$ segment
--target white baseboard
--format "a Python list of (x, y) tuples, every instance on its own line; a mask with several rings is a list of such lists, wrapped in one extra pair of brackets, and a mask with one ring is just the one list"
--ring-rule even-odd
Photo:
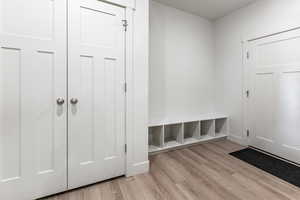
[(127, 177), (136, 175), (145, 173), (149, 172), (150, 162), (148, 161), (150, 160), (138, 163), (133, 164), (130, 168), (130, 169), (127, 170), (127, 174), (126, 175)]
[(227, 139), (231, 141), (239, 144), (243, 146), (247, 146), (248, 145), (244, 138), (240, 136), (232, 135), (233, 134), (229, 135)]

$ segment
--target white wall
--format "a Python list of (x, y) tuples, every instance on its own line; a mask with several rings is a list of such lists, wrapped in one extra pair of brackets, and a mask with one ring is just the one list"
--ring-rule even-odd
[(243, 143), (245, 136), (243, 132), (243, 77), (243, 49), (242, 41), (279, 32), (297, 27), (300, 27), (300, 0), (261, 0), (249, 6), (239, 10), (221, 19), (217, 20), (215, 24), (216, 40), (216, 110), (230, 115), (231, 119), (230, 134), (231, 132), (231, 139)]
[(166, 119), (174, 119), (191, 117), (210, 113), (214, 111), (214, 39), (213, 24), (209, 21), (202, 18), (158, 3), (154, 1), (150, 1), (150, 91), (149, 114), (150, 122), (160, 121)]

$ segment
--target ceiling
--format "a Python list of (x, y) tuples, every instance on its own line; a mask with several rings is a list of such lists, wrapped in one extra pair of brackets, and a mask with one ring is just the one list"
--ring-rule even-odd
[(228, 14), (233, 11), (243, 7), (255, 1), (256, 0), (154, 0), (156, 1), (164, 4), (170, 6), (192, 13), (211, 20), (215, 20)]

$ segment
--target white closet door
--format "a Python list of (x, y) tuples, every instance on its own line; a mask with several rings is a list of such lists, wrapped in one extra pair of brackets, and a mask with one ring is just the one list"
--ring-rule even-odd
[(66, 189), (66, 104), (57, 105), (57, 97), (66, 98), (66, 0), (0, 0), (0, 6), (0, 124), (0, 199), (7, 200), (33, 199), (39, 197), (62, 191)]
[(125, 168), (125, 95), (124, 89), (125, 77), (125, 67), (124, 63), (125, 47), (125, 33), (122, 25), (122, 21), (125, 17), (125, 9), (96, 0), (71, 0), (69, 6), (69, 99), (70, 103), (69, 122), (69, 188), (73, 188), (97, 182), (124, 174)]
[(251, 118), (252, 120), (250, 130), (253, 135), (251, 145), (295, 162), (300, 163), (300, 136), (299, 132), (300, 128), (300, 30), (296, 30), (280, 34), (255, 41), (251, 43), (249, 66), (251, 72), (250, 85), (251, 83), (250, 104)]

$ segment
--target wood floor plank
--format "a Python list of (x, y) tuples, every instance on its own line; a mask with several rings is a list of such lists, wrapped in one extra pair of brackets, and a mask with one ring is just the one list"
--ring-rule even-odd
[(127, 178), (124, 177), (83, 188), (46, 198), (44, 200), (300, 200), (300, 190), (299, 188), (231, 156), (228, 153), (242, 149), (243, 147), (237, 144), (227, 140), (222, 140), (209, 143), (192, 146), (188, 148), (172, 151), (150, 156), (150, 173)]

